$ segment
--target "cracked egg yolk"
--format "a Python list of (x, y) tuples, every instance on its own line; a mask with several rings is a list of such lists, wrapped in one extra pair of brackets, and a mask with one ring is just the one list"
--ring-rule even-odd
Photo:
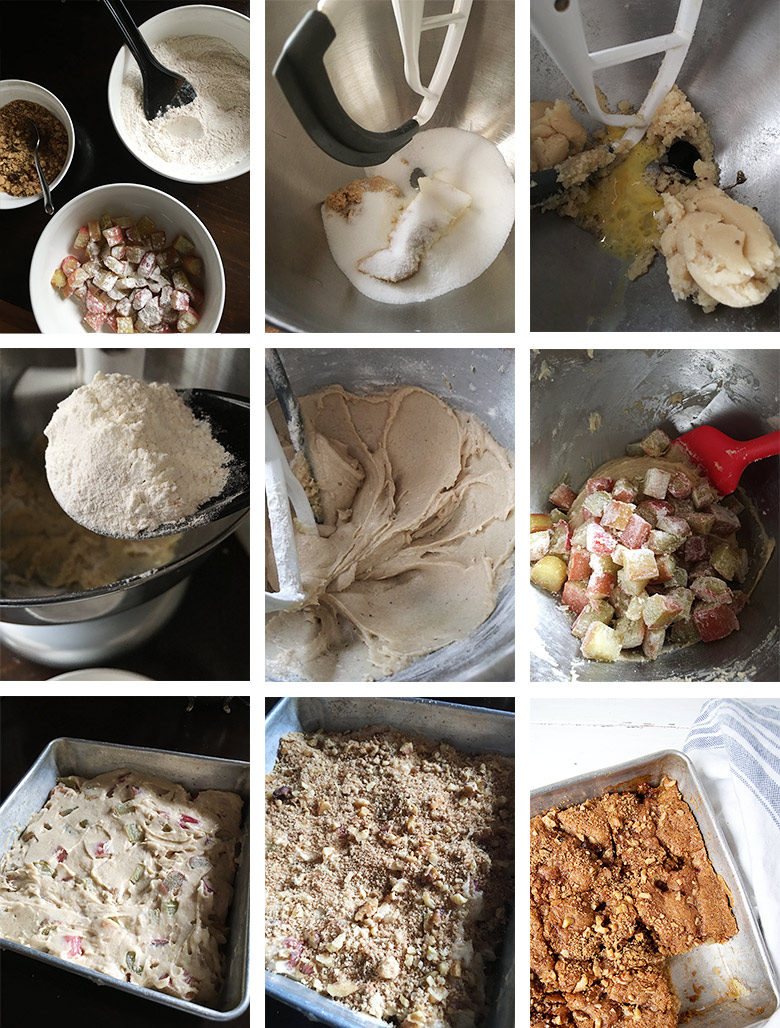
[(600, 242), (607, 251), (622, 259), (631, 261), (658, 238), (659, 233), (653, 214), (664, 206), (657, 192), (643, 181), (643, 174), (646, 167), (660, 156), (658, 151), (643, 139), (632, 148), (625, 159), (611, 171), (591, 186), (588, 201), (579, 209), (582, 214), (597, 219), (600, 230)]

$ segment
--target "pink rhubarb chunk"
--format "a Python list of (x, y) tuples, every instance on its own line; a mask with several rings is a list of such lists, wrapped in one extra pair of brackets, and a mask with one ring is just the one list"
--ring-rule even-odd
[(623, 545), (630, 549), (637, 549), (642, 546), (647, 539), (651, 530), (651, 525), (636, 513), (631, 515), (631, 517), (626, 527), (619, 533), (618, 538)]
[(562, 510), (568, 511), (576, 498), (576, 494), (566, 483), (561, 483), (549, 496), (549, 501)]
[(740, 627), (738, 620), (731, 607), (727, 605), (704, 606), (700, 605), (693, 610), (693, 619), (703, 642), (708, 642), (717, 640), (727, 636)]

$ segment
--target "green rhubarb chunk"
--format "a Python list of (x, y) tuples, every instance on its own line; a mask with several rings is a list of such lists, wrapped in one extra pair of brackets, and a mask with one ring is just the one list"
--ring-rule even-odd
[(142, 864), (138, 864), (135, 868), (129, 879), (132, 884), (137, 884), (138, 882), (143, 876), (145, 872), (144, 866)]
[(79, 784), (76, 778), (71, 776), (63, 777), (57, 778), (57, 782), (65, 787), (75, 791), (79, 791)]
[(52, 877), (56, 876), (55, 875), (55, 870), (51, 867), (49, 863), (45, 861), (37, 861), (33, 862), (34, 866), (38, 868), (42, 874)]
[(178, 901), (174, 899), (169, 899), (164, 901), (163, 906), (166, 912), (170, 916), (174, 916), (178, 910)]
[(184, 875), (176, 871), (170, 871), (162, 884), (163, 890), (166, 892), (172, 892), (179, 888), (185, 880)]
[(126, 834), (131, 843), (138, 843), (143, 837), (143, 833), (137, 823), (133, 822), (125, 825), (124, 828)]
[(137, 961), (137, 959), (135, 951), (128, 951), (126, 954), (126, 965), (131, 972), (140, 973), (143, 969), (143, 964)]
[(114, 808), (114, 813), (118, 816), (122, 816), (126, 814), (131, 813), (135, 811), (135, 806), (130, 801), (122, 803)]
[(137, 221), (137, 228), (141, 236), (148, 236), (156, 229), (156, 225), (154, 221), (146, 215), (144, 215)]
[(60, 812), (60, 816), (66, 816), (78, 809), (78, 807), (72, 807), (64, 810)]

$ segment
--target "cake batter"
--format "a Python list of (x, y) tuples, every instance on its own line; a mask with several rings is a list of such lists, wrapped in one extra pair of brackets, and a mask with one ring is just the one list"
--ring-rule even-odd
[[(301, 399), (313, 467), (321, 491), (324, 519), (317, 536), (296, 532), (296, 542), (307, 603), (302, 609), (273, 615), (267, 622), (267, 670), (273, 677), (321, 681), (365, 681), (392, 675), (428, 653), (469, 636), (492, 612), (509, 573), (514, 544), (514, 471), (509, 455), (471, 414), (455, 410), (424, 389), (408, 386), (392, 392), (359, 397), (335, 385)], [(267, 530), (266, 546), (269, 589), (278, 588)], [(286, 439), (280, 411), (271, 411), (281, 438)]]
[(242, 801), (237, 794), (215, 790), (201, 791), (193, 801), (183, 787), (161, 778), (124, 769), (108, 772), (90, 780), (76, 776), (60, 779), (43, 809), (37, 813), (0, 861), (0, 936), (111, 976), (188, 1000), (210, 1003), (215, 1000), (223, 979), (219, 944), (226, 942), (226, 919), (233, 892)]

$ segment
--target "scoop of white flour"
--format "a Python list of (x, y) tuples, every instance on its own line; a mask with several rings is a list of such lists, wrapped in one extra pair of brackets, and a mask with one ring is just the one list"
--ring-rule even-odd
[(59, 404), (47, 428), (46, 471), (51, 490), (62, 509), (81, 525), (101, 534), (129, 538), (195, 513), (200, 505), (222, 492), (227, 480), (230, 455), (214, 438), (208, 423), (197, 419), (169, 384), (144, 383), (125, 375), (97, 373), (91, 383), (79, 388)]

